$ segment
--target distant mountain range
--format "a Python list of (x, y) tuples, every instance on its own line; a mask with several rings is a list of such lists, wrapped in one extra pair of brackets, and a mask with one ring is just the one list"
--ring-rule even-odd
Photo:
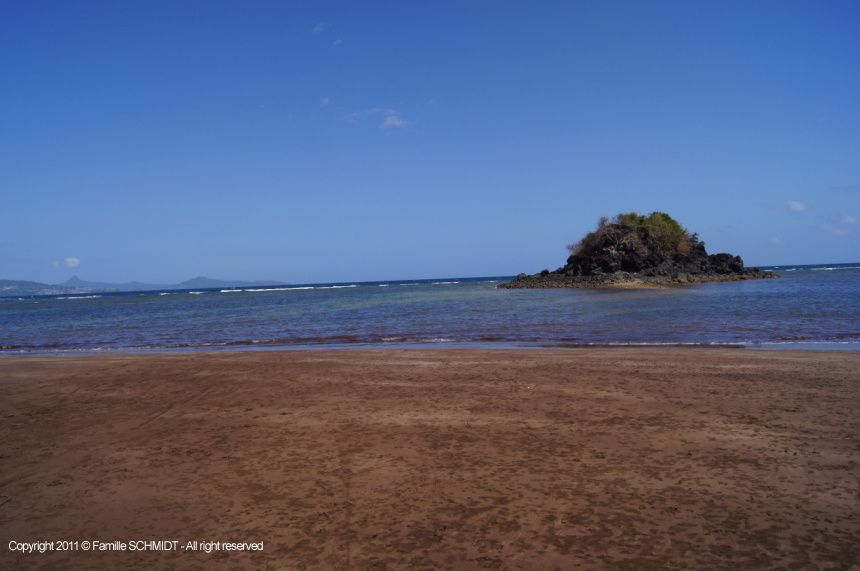
[(139, 282), (113, 283), (83, 281), (76, 275), (66, 281), (58, 284), (46, 284), (37, 282), (20, 280), (0, 280), (0, 297), (18, 296), (74, 294), (109, 292), (169, 290), (224, 288), (256, 286), (285, 285), (281, 282), (272, 280), (266, 281), (227, 281), (203, 277), (196, 277), (177, 284), (150, 284)]

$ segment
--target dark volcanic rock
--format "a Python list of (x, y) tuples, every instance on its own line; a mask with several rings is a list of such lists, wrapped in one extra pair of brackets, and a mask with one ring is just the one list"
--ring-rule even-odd
[(710, 265), (710, 269), (716, 273), (722, 274), (744, 273), (744, 265), (742, 260), (739, 256), (735, 256), (725, 253), (720, 253), (708, 257)]
[[(745, 268), (741, 258), (727, 253), (709, 255), (697, 236), (689, 234), (667, 215), (656, 213), (648, 217), (636, 217), (634, 222), (619, 222), (623, 215), (618, 216), (615, 223), (602, 222), (598, 230), (587, 235), (573, 250), (565, 265), (551, 272), (546, 270), (534, 275), (519, 274), (516, 280), (498, 286), (504, 288), (544, 288), (567, 287), (591, 288), (604, 287), (656, 287), (691, 283), (769, 278), (776, 277), (775, 272), (765, 272), (755, 268)], [(647, 224), (658, 216), (657, 221), (668, 220), (674, 225), (667, 230), (658, 224)]]

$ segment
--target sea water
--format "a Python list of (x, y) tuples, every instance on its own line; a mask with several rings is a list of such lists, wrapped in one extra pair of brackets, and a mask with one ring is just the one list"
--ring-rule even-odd
[(498, 289), (497, 284), (511, 277), (453, 278), (222, 289), (84, 294), (0, 299), (0, 353), (124, 350), (182, 350), (232, 348), (266, 348), (444, 346), (527, 347), (597, 345), (738, 345), (767, 348), (791, 347), (860, 349), (860, 265), (848, 264), (774, 267), (779, 279), (691, 285), (665, 289), (617, 290), (547, 289)]

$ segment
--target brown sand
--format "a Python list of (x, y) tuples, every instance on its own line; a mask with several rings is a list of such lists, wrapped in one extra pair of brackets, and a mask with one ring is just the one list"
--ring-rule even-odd
[[(464, 350), (279, 352), (65, 357), (13, 357), (0, 359), (0, 568), (180, 569), (509, 568), (515, 569), (646, 568), (809, 568), (858, 569), (860, 549), (860, 353), (679, 349), (581, 349), (545, 351)], [(9, 540), (126, 540), (150, 539), (264, 541), (263, 553), (131, 552), (16, 554), (8, 551)]]

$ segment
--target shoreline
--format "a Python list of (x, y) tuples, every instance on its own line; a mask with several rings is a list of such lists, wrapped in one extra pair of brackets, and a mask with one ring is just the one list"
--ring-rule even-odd
[[(221, 568), (608, 567), (851, 567), (860, 541), (860, 418), (860, 386), (856, 381), (860, 352), (750, 351), (731, 349), (627, 347), (568, 350), (479, 350), (239, 351), (51, 356), (20, 355), (0, 360), (0, 443), (0, 566), (7, 568)], [(156, 539), (265, 542), (261, 553), (143, 552), (14, 554), (6, 549), (7, 541)]]
[(208, 343), (197, 346), (169, 347), (108, 347), (86, 348), (16, 350), (12, 349), (0, 350), (0, 359), (32, 356), (37, 357), (64, 356), (96, 357), (100, 355), (156, 355), (278, 352), (361, 351), (455, 351), (462, 350), (495, 351), (575, 350), (606, 349), (614, 350), (675, 348), (684, 350), (701, 349), (738, 349), (756, 351), (848, 352), (860, 351), (860, 341), (768, 341), (753, 343), (731, 342), (597, 342), (581, 343), (547, 340), (543, 341), (497, 341), (405, 342), (370, 342), (301, 344), (229, 343), (222, 345)]

